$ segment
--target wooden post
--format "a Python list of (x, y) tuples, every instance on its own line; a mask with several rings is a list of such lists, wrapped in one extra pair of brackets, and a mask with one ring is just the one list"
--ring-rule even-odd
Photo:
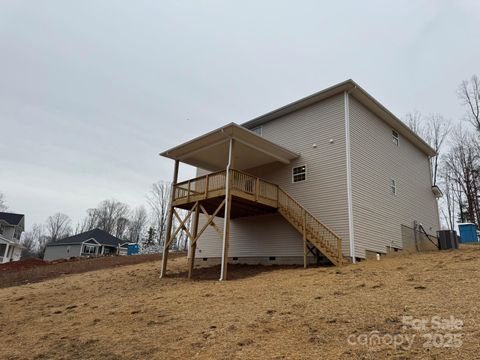
[(228, 249), (229, 247), (230, 223), (231, 206), (231, 202), (232, 198), (230, 194), (231, 187), (230, 172), (233, 162), (233, 139), (230, 139), (229, 148), (229, 153), (228, 162), (226, 170), (225, 200), (224, 221), (223, 242), (222, 253), (221, 270), (220, 281), (227, 280)]
[(204, 198), (207, 199), (208, 197), (209, 180), (209, 175), (207, 173), (205, 181), (205, 193)]
[(302, 211), (303, 223), (303, 231), (302, 233), (303, 237), (304, 255), (304, 268), (307, 268), (307, 246), (306, 227), (306, 214), (305, 210)]
[(196, 239), (198, 232), (198, 227), (200, 210), (200, 206), (197, 200), (195, 207), (195, 215), (193, 219), (192, 233), (193, 239), (190, 239), (190, 252), (189, 265), (188, 278), (191, 279), (194, 266), (195, 256), (197, 241), (193, 242), (194, 239)]
[(167, 225), (166, 229), (167, 231), (164, 243), (162, 259), (162, 263), (161, 267), (160, 278), (164, 277), (166, 273), (167, 264), (168, 258), (169, 248), (171, 241), (172, 230), (173, 220), (173, 202), (174, 198), (175, 186), (178, 180), (179, 160), (175, 160), (174, 171), (173, 179), (171, 187), (171, 193), (168, 217), (167, 218)]
[(257, 176), (255, 184), (255, 201), (258, 201), (259, 194), (260, 180)]
[(342, 240), (341, 238), (337, 238), (337, 245), (338, 251), (339, 263), (340, 265), (343, 261), (343, 257), (342, 244)]

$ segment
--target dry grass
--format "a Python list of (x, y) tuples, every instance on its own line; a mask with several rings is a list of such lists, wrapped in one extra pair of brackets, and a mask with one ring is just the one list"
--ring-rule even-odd
[[(81, 273), (108, 268), (136, 264), (151, 261), (160, 261), (162, 255), (158, 254), (150, 254), (146, 255), (124, 256), (108, 256), (92, 258), (75, 258), (67, 261), (53, 262), (44, 262), (40, 260), (36, 262), (32, 262), (28, 260), (0, 265), (0, 288), (37, 282), (42, 281), (64, 275)], [(172, 257), (182, 255), (174, 253)]]
[[(480, 334), (480, 319), (478, 301), (480, 290), (480, 247), (460, 251), (410, 255), (335, 268), (289, 268), (229, 267), (234, 280), (220, 283), (216, 280), (219, 268), (196, 270), (197, 280), (189, 281), (185, 277), (186, 262), (183, 257), (171, 261), (172, 276), (161, 281), (158, 277), (158, 263), (147, 263), (66, 276), (34, 284), (0, 289), (0, 347), (4, 359), (188, 359), (253, 359), (384, 359), (388, 358), (409, 359), (477, 359)], [(460, 349), (434, 348), (429, 350), (422, 347), (423, 341), (419, 337), (411, 350), (383, 346), (371, 349), (348, 345), (346, 336), (378, 330), (381, 334), (400, 334), (409, 332), (402, 329), (401, 319), (406, 314), (417, 318), (452, 315), (464, 321), (463, 345)]]

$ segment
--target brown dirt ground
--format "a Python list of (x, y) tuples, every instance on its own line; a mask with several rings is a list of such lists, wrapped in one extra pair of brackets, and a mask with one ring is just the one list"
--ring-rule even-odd
[[(479, 296), (480, 292), (480, 246), (461, 250), (397, 256), (338, 268), (294, 268), (230, 266), (231, 282), (218, 282), (219, 267), (199, 269), (195, 272), (196, 280), (190, 281), (185, 278), (186, 258), (176, 258), (169, 263), (170, 277), (160, 280), (158, 276), (158, 261), (64, 276), (38, 283), (0, 289), (0, 348), (4, 359), (311, 359), (478, 359), (480, 332)], [(382, 334), (416, 334), (410, 330), (403, 330), (401, 321), (404, 314), (419, 318), (430, 318), (436, 315), (445, 318), (452, 316), (463, 321), (462, 337), (463, 345), (459, 348), (424, 348), (422, 333), (418, 333), (411, 350), (384, 345), (372, 348), (348, 345), (347, 335), (378, 331)]]
[[(147, 255), (123, 256), (109, 256), (89, 258), (74, 258), (67, 260), (61, 259), (50, 262), (37, 259), (29, 259), (22, 261), (8, 263), (0, 265), (0, 288), (37, 282), (69, 274), (74, 274), (114, 267), (136, 264), (151, 261), (160, 261), (162, 255), (158, 254), (145, 254)], [(173, 253), (171, 257), (185, 255), (185, 253)]]

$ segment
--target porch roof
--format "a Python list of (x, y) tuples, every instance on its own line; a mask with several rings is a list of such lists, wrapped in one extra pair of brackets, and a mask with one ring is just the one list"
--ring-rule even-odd
[(215, 171), (225, 169), (228, 163), (229, 145), (229, 140), (234, 138), (235, 142), (233, 154), (236, 169), (243, 170), (276, 162), (287, 164), (298, 157), (299, 155), (279, 145), (274, 143), (235, 123), (231, 123), (220, 128), (177, 146), (160, 154), (162, 156), (210, 171)]

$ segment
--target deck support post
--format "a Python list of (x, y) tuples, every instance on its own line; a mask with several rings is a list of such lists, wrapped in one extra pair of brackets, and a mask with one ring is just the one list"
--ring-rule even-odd
[(169, 210), (167, 219), (166, 234), (164, 242), (162, 260), (160, 278), (162, 278), (166, 275), (166, 271), (168, 258), (169, 249), (171, 241), (173, 218), (174, 209), (173, 204), (175, 190), (175, 186), (178, 180), (179, 160), (175, 160), (173, 179), (171, 187)]
[(306, 226), (306, 213), (304, 209), (302, 212), (303, 231), (302, 232), (304, 251), (304, 268), (307, 268), (307, 261), (308, 249), (307, 245)]
[(191, 279), (194, 266), (196, 247), (197, 241), (192, 241), (197, 238), (198, 230), (198, 225), (199, 219), (200, 207), (198, 202), (196, 202), (195, 209), (195, 214), (193, 219), (192, 234), (192, 239), (190, 239), (190, 250), (189, 265), (188, 278)]
[(226, 169), (225, 199), (224, 219), (223, 240), (222, 253), (221, 268), (220, 281), (227, 280), (228, 249), (229, 249), (230, 226), (231, 204), (232, 199), (231, 196), (231, 177), (230, 171), (233, 165), (234, 158), (233, 156), (234, 144), (234, 140), (230, 137), (229, 146), (229, 150), (228, 163)]

